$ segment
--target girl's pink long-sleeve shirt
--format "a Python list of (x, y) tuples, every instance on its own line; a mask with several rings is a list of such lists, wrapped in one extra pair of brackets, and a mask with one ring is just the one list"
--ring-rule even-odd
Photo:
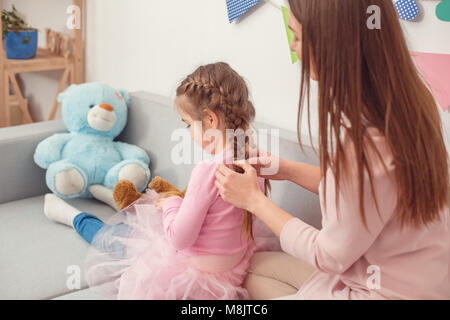
[[(248, 236), (242, 231), (243, 219), (243, 210), (235, 207), (222, 199), (215, 184), (215, 176), (216, 170), (221, 163), (230, 163), (233, 155), (232, 150), (228, 149), (215, 156), (213, 159), (204, 160), (197, 165), (192, 172), (184, 199), (177, 197), (168, 198), (163, 205), (163, 226), (168, 241), (177, 249), (188, 255), (234, 255), (244, 252), (248, 244)], [(260, 187), (264, 190), (264, 179), (259, 179)]]
[[(388, 169), (387, 174), (374, 152), (372, 152), (369, 161), (373, 171), (373, 185), (375, 197), (378, 201), (379, 215), (372, 195), (367, 173), (364, 180), (364, 206), (368, 230), (364, 227), (360, 214), (358, 191), (358, 184), (353, 181), (346, 181), (341, 185), (338, 206), (336, 208), (335, 179), (330, 169), (326, 175), (326, 203), (323, 198), (323, 180), (319, 186), (322, 214), (322, 229), (318, 230), (296, 218), (289, 220), (282, 230), (280, 238), (283, 251), (314, 266), (318, 269), (291, 299), (450, 299), (450, 230), (449, 208), (444, 208), (441, 213), (441, 219), (426, 227), (415, 228), (411, 226), (401, 228), (399, 218), (395, 214), (397, 195), (395, 180), (393, 176), (395, 168), (392, 154), (382, 134), (374, 128), (367, 129)], [(353, 155), (352, 145), (348, 143), (346, 148), (350, 163)]]

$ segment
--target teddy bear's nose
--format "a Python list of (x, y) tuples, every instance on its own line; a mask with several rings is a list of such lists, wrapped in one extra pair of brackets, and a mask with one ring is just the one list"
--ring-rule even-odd
[(98, 106), (101, 108), (111, 112), (115, 110), (114, 109), (110, 104), (104, 103), (102, 103)]

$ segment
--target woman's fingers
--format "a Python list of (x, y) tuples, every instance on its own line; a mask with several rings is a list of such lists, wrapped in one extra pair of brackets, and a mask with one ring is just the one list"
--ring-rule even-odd
[(258, 194), (262, 192), (258, 183), (256, 171), (248, 162), (235, 164), (245, 171), (241, 174), (236, 172), (223, 165), (219, 166), (215, 174), (216, 178), (215, 183), (223, 200), (239, 208), (247, 209)]
[(218, 169), (217, 169), (215, 174), (216, 180), (217, 181), (222, 185), (224, 184), (226, 178), (224, 174)]
[(218, 189), (220, 194), (223, 195), (224, 191), (223, 183), (222, 185), (217, 179), (215, 182), (215, 185)]
[(236, 164), (241, 163), (247, 163), (255, 167), (256, 168), (263, 167), (267, 167), (271, 165), (271, 158), (267, 156), (259, 156), (257, 157), (252, 157), (246, 160), (239, 160), (235, 162)]
[(245, 170), (244, 174), (247, 173), (251, 173), (256, 171), (254, 167), (246, 160), (247, 161), (236, 161), (234, 164), (240, 167)]
[(232, 173), (234, 172), (234, 171), (230, 169), (223, 164), (222, 164), (218, 167), (217, 171), (221, 174), (226, 177)]

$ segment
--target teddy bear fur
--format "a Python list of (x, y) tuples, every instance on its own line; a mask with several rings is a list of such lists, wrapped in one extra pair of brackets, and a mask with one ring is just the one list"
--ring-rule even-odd
[[(137, 189), (133, 182), (126, 180), (119, 181), (114, 189), (113, 197), (117, 207), (121, 210), (127, 207), (134, 202), (139, 199), (142, 195)], [(175, 196), (179, 197), (184, 198), (187, 189), (181, 191), (169, 182), (158, 176), (149, 183), (148, 188), (153, 190), (159, 194), (164, 198)]]
[(92, 198), (89, 187), (95, 185), (100, 185), (104, 186), (112, 191), (119, 180), (128, 179), (137, 184), (140, 191), (144, 190), (150, 178), (149, 164), (150, 160), (146, 152), (142, 149), (136, 146), (114, 140), (126, 126), (130, 97), (125, 90), (117, 90), (105, 84), (99, 83), (87, 83), (79, 85), (72, 85), (57, 97), (62, 106), (62, 116), (69, 132), (54, 135), (44, 140), (37, 146), (34, 156), (34, 160), (41, 168), (46, 169), (46, 181), (50, 190), (59, 197), (65, 199), (80, 197)]

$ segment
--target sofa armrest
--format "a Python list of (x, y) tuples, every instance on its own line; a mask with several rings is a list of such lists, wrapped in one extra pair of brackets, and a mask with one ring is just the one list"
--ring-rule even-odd
[(66, 128), (62, 120), (42, 122), (32, 124), (0, 129), (0, 204), (30, 197), (41, 195), (49, 191), (45, 182), (45, 171), (35, 164), (33, 158), (34, 152), (38, 143), (44, 139), (56, 133), (65, 132)]

